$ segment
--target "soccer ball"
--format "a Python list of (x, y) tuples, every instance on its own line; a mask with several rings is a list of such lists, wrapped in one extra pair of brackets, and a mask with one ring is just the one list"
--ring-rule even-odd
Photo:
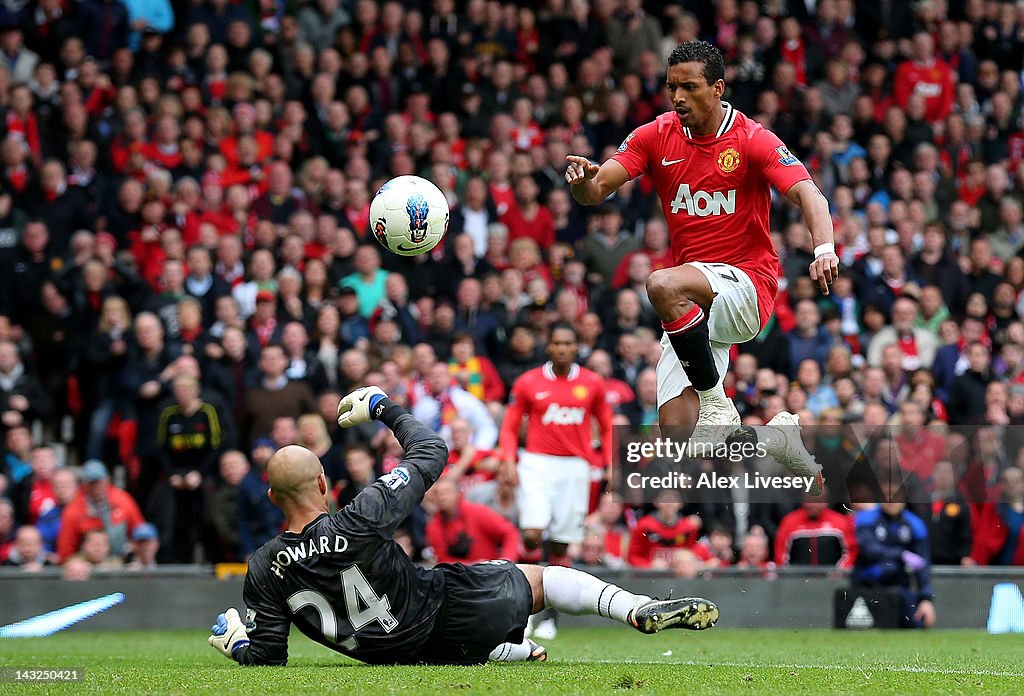
[(431, 182), (421, 177), (408, 175), (396, 177), (385, 183), (373, 198), (370, 208), (370, 228), (374, 236), (381, 245), (394, 253), (405, 256), (414, 256), (431, 251), (442, 240), (448, 229), (450, 213), (447, 201), (441, 190)]

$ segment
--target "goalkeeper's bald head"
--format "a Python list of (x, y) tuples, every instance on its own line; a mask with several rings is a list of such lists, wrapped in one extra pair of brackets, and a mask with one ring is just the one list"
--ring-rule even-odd
[(323, 467), (319, 459), (312, 451), (298, 445), (289, 445), (278, 450), (269, 460), (267, 469), (270, 488), (269, 497), (285, 514), (289, 521), (306, 513), (327, 511), (326, 495), (328, 487)]

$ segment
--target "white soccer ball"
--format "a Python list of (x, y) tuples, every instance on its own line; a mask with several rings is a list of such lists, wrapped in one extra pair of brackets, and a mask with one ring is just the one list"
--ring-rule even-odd
[(381, 245), (394, 253), (405, 256), (414, 256), (431, 251), (442, 240), (448, 229), (450, 214), (448, 203), (442, 191), (431, 182), (421, 177), (407, 175), (394, 178), (384, 184), (373, 198), (370, 208), (370, 230)]

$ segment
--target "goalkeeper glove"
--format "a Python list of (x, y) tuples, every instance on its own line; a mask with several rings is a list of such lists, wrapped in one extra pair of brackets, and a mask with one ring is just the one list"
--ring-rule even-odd
[(250, 643), (245, 627), (236, 609), (231, 607), (225, 613), (218, 615), (216, 624), (211, 628), (212, 634), (208, 640), (209, 644), (230, 659), (235, 659), (237, 651)]
[(381, 388), (374, 386), (358, 388), (340, 400), (338, 407), (338, 424), (344, 428), (349, 428), (369, 421), (381, 415), (376, 411), (381, 401), (388, 397)]

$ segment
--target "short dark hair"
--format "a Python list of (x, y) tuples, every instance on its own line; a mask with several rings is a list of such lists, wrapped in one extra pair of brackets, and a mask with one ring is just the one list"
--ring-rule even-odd
[(667, 66), (670, 67), (678, 64), (694, 62), (703, 63), (705, 67), (703, 74), (709, 86), (719, 80), (724, 80), (725, 70), (724, 60), (721, 51), (715, 46), (707, 42), (699, 40), (691, 40), (678, 45), (671, 53), (667, 61)]
[(451, 345), (453, 346), (458, 343), (465, 341), (472, 343), (475, 347), (475, 340), (474, 336), (470, 333), (466, 331), (456, 331), (452, 336), (451, 341)]
[(561, 321), (557, 321), (550, 326), (549, 337), (554, 335), (554, 332), (558, 330), (564, 330), (572, 333), (574, 341), (578, 342), (579, 338), (576, 328), (567, 322)]
[(373, 449), (364, 443), (359, 442), (348, 446), (344, 451), (346, 460), (349, 454), (356, 453), (362, 453), (376, 461), (376, 459)]

